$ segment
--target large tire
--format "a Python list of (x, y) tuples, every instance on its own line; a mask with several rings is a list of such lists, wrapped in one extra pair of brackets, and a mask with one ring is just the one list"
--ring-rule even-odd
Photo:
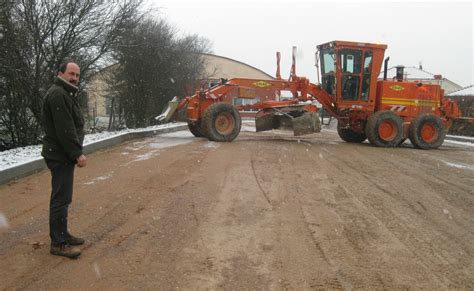
[(380, 147), (396, 147), (400, 145), (403, 138), (403, 120), (397, 115), (391, 111), (380, 111), (371, 115), (368, 119), (367, 126), (366, 124), (365, 132), (371, 144)]
[(337, 131), (341, 139), (347, 142), (352, 143), (361, 143), (367, 139), (367, 137), (365, 133), (359, 133), (354, 131), (350, 128), (345, 128), (340, 126), (338, 121)]
[(431, 114), (421, 114), (413, 120), (410, 126), (409, 131), (409, 138), (414, 147), (420, 149), (435, 149), (439, 147), (444, 141), (446, 133), (445, 128), (441, 120), (438, 116)]
[(192, 134), (196, 137), (205, 137), (203, 130), (201, 126), (201, 122), (200, 121), (194, 122), (188, 121), (188, 128)]
[(212, 141), (223, 142), (229, 142), (233, 140), (237, 137), (240, 132), (241, 128), (241, 118), (237, 110), (232, 105), (227, 103), (219, 102), (211, 105), (207, 108), (205, 112), (202, 120), (202, 124), (203, 132), (208, 139)]

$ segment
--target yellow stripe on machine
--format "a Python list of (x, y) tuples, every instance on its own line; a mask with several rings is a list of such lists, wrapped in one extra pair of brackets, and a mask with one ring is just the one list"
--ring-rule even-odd
[(393, 98), (383, 97), (382, 100), (382, 104), (387, 105), (403, 105), (416, 106), (439, 107), (441, 102), (437, 101), (429, 100), (417, 99), (397, 98)]

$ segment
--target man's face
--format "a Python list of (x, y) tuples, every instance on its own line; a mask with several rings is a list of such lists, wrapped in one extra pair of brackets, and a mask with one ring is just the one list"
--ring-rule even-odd
[(80, 73), (80, 69), (78, 65), (74, 63), (68, 63), (66, 69), (64, 73), (60, 72), (59, 71), (58, 76), (71, 83), (77, 86), (79, 81)]

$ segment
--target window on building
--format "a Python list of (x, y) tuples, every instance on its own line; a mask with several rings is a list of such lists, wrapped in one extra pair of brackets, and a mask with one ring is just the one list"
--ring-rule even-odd
[(220, 84), (220, 80), (215, 79), (211, 79), (207, 81), (207, 87), (210, 88), (214, 87), (215, 86)]

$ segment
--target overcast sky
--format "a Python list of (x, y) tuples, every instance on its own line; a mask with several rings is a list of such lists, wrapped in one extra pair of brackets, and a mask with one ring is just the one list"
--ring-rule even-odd
[(157, 9), (158, 15), (177, 27), (182, 34), (197, 34), (211, 40), (215, 54), (238, 60), (260, 69), (274, 76), (276, 67), (275, 51), (281, 51), (282, 77), (288, 78), (291, 61), (291, 47), (297, 45), (297, 74), (308, 77), (312, 82), (316, 82), (316, 73), (314, 65), (314, 56), (316, 45), (334, 40), (343, 40), (381, 43), (389, 45), (385, 55), (390, 57), (389, 67), (397, 65), (418, 66), (421, 61), (424, 70), (434, 74), (440, 74), (462, 86), (474, 84), (473, 2), (442, 2), (438, 1), (422, 2), (387, 2), (333, 1), (329, 2), (315, 1), (283, 1), (253, 0), (234, 1), (146, 0), (148, 4)]

